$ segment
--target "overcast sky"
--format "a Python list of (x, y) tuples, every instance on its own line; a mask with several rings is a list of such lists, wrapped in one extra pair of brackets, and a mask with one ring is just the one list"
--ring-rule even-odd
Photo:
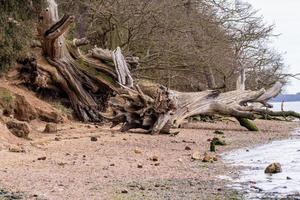
[[(276, 25), (275, 32), (277, 34), (281, 34), (274, 42), (274, 47), (278, 49), (281, 52), (285, 52), (285, 61), (289, 68), (289, 73), (300, 73), (300, 0), (243, 0), (253, 5), (256, 10), (259, 10), (259, 14), (264, 16), (265, 21), (270, 24), (274, 23)], [(296, 93), (300, 92), (300, 80), (291, 79), (291, 84), (287, 88), (286, 93)]]

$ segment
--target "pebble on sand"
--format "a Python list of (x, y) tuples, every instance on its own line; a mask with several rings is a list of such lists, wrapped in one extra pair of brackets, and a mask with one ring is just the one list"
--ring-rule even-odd
[(159, 157), (155, 155), (151, 157), (150, 160), (156, 162), (159, 160)]
[(199, 151), (195, 151), (192, 155), (192, 159), (195, 160), (201, 160), (201, 155)]
[(143, 168), (143, 165), (142, 164), (138, 164), (137, 167), (139, 168)]
[(9, 152), (18, 153), (25, 153), (25, 151), (23, 147), (15, 146), (9, 148)]
[(190, 149), (191, 151), (191, 147), (187, 146), (186, 145), (185, 150), (189, 151)]
[(46, 157), (44, 155), (43, 157), (40, 157), (36, 160), (46, 160)]
[(121, 191), (121, 193), (126, 194), (128, 193), (128, 190), (124, 189)]
[(133, 151), (137, 154), (141, 154), (143, 152), (139, 149), (136, 149)]
[(93, 136), (91, 137), (91, 141), (95, 142), (96, 141), (98, 140), (97, 137)]
[(214, 156), (207, 153), (205, 153), (203, 158), (202, 161), (203, 162), (209, 162), (214, 163), (212, 162), (217, 161), (217, 158)]

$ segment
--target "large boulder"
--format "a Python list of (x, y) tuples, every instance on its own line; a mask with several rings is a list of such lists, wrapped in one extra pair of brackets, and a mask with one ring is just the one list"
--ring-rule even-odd
[(10, 132), (16, 136), (21, 138), (25, 138), (27, 139), (30, 132), (30, 129), (27, 123), (26, 122), (22, 122), (14, 120), (13, 120), (6, 122), (6, 125)]
[(26, 97), (16, 94), (15, 93), (14, 108), (14, 117), (17, 119), (21, 121), (26, 121), (28, 122), (37, 118), (37, 113), (35, 108), (29, 103), (28, 102), (25, 98)]
[(56, 133), (58, 131), (57, 126), (57, 124), (49, 123), (47, 124), (46, 125), (44, 131), (44, 133)]
[(18, 145), (16, 144), (21, 143), (22, 139), (20, 139), (14, 136), (8, 129), (6, 125), (6, 124), (2, 123), (4, 122), (0, 120), (0, 151), (4, 149), (7, 149), (11, 144)]
[(63, 117), (57, 112), (51, 111), (53, 112), (46, 112), (40, 109), (37, 109), (37, 110), (39, 114), (39, 119), (46, 122), (53, 123), (60, 123), (64, 121)]

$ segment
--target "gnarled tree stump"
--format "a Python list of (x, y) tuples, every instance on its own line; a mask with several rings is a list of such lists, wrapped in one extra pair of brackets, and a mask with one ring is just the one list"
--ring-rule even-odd
[[(273, 87), (266, 91), (262, 89), (258, 91), (238, 90), (222, 93), (217, 90), (210, 90), (192, 93), (178, 92), (157, 84), (149, 83), (140, 81), (139, 83), (135, 82), (131, 76), (128, 66), (134, 66), (138, 65), (138, 58), (134, 57), (130, 57), (124, 58), (119, 47), (114, 51), (106, 50), (96, 47), (85, 54), (80, 51), (79, 47), (88, 44), (88, 41), (84, 38), (69, 41), (65, 38), (69, 25), (74, 22), (74, 17), (66, 15), (60, 19), (58, 15), (57, 6), (54, 0), (47, 0), (49, 7), (42, 11), (39, 21), (39, 25), (38, 32), (41, 43), (42, 51), (36, 60), (28, 60), (28, 63), (21, 69), (21, 75), (25, 81), (38, 87), (62, 91), (67, 95), (73, 108), (79, 119), (85, 122), (90, 121), (97, 122), (105, 118), (113, 121), (113, 126), (122, 124), (121, 131), (126, 131), (133, 128), (143, 128), (154, 134), (164, 132), (169, 132), (172, 126), (178, 127), (184, 119), (198, 114), (207, 115), (219, 114), (231, 116), (242, 119), (255, 119), (257, 115), (274, 114), (265, 109), (271, 106), (266, 102), (279, 93), (282, 86), (281, 82), (276, 83)], [(102, 112), (106, 109), (105, 113)]]

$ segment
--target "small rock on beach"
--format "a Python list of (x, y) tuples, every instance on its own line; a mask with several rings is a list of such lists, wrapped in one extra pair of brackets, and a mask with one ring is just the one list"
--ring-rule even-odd
[(273, 163), (271, 164), (266, 168), (264, 172), (268, 174), (273, 174), (282, 172), (281, 164), (279, 163)]

